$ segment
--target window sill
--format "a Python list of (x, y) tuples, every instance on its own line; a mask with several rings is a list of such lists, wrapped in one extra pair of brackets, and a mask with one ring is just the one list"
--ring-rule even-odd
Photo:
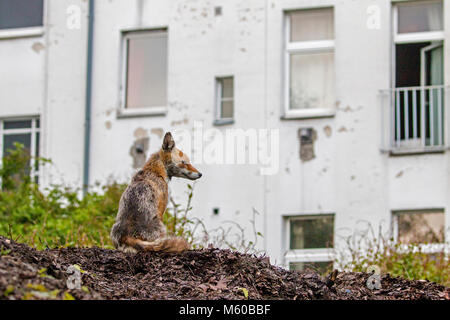
[(32, 37), (39, 37), (43, 35), (44, 33), (44, 27), (29, 27), (27, 28), (3, 29), (0, 29), (0, 40), (5, 39), (25, 38)]
[(388, 152), (390, 156), (401, 156), (418, 155), (427, 154), (440, 153), (444, 153), (448, 149), (445, 147), (430, 147), (426, 148), (397, 148), (393, 149), (383, 150), (384, 152)]
[(335, 257), (334, 249), (326, 248), (321, 249), (302, 249), (288, 250), (284, 257), (287, 266), (292, 262), (322, 262), (333, 261)]
[(234, 119), (216, 119), (215, 121), (214, 119), (213, 125), (218, 126), (233, 124), (234, 124)]
[(125, 118), (146, 117), (157, 116), (165, 116), (167, 113), (167, 107), (147, 107), (149, 108), (130, 109), (126, 109), (122, 108), (117, 111), (117, 117), (118, 119)]
[(300, 109), (298, 110), (292, 110), (286, 111), (284, 115), (280, 118), (283, 120), (309, 119), (314, 118), (325, 118), (334, 117), (335, 115), (335, 111), (331, 109)]

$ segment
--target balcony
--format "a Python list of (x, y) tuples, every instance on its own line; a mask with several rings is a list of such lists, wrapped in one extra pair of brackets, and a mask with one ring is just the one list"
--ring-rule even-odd
[(445, 151), (448, 138), (448, 124), (446, 108), (446, 102), (448, 98), (449, 87), (439, 86), (404, 87), (385, 90), (381, 90), (381, 98), (382, 112), (381, 116), (382, 130), (382, 150), (387, 151), (393, 154), (434, 152), (441, 152)]

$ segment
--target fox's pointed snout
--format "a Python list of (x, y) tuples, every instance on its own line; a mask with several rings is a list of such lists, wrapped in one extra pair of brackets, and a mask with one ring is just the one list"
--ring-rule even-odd
[(197, 171), (198, 172), (189, 171), (191, 172), (185, 173), (185, 177), (191, 180), (195, 180), (199, 179), (202, 175), (203, 174)]

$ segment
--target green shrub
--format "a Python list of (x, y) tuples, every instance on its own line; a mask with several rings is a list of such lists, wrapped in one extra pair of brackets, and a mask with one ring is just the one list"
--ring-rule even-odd
[(104, 247), (112, 247), (109, 238), (109, 232), (117, 212), (119, 200), (126, 185), (114, 183), (104, 186), (100, 192), (88, 192), (81, 198), (81, 190), (68, 188), (56, 185), (41, 190), (37, 184), (30, 178), (28, 164), (33, 160), (42, 165), (51, 161), (41, 158), (33, 159), (25, 152), (22, 145), (17, 144), (15, 149), (11, 150), (4, 156), (0, 170), (2, 185), (0, 193), (0, 234), (16, 239), (39, 249), (47, 247), (72, 246), (86, 247), (96, 245)]
[[(380, 227), (377, 235), (374, 232), (372, 227), (369, 223), (367, 228), (364, 232), (355, 233), (343, 239), (344, 247), (340, 249), (338, 253), (336, 263), (339, 268), (346, 270), (358, 272), (366, 272), (370, 266), (379, 266), (381, 273), (388, 273), (394, 277), (401, 277), (409, 279), (424, 279), (450, 286), (450, 261), (448, 255), (445, 250), (432, 252), (425, 250), (427, 244), (417, 244), (415, 243), (403, 244), (395, 242), (393, 238), (389, 237), (389, 233), (384, 233)], [(444, 244), (444, 247), (449, 245)]]

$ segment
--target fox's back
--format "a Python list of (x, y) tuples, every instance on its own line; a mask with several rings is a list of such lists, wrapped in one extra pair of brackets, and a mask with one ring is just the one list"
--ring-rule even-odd
[(112, 229), (111, 236), (114, 244), (117, 248), (122, 237), (129, 235), (136, 237), (143, 240), (152, 241), (160, 237), (165, 235), (165, 229), (162, 223), (162, 216), (165, 210), (168, 199), (168, 188), (167, 184), (162, 178), (151, 172), (147, 172), (141, 170), (135, 174), (130, 183), (122, 194), (119, 204), (119, 208), (115, 223)]

